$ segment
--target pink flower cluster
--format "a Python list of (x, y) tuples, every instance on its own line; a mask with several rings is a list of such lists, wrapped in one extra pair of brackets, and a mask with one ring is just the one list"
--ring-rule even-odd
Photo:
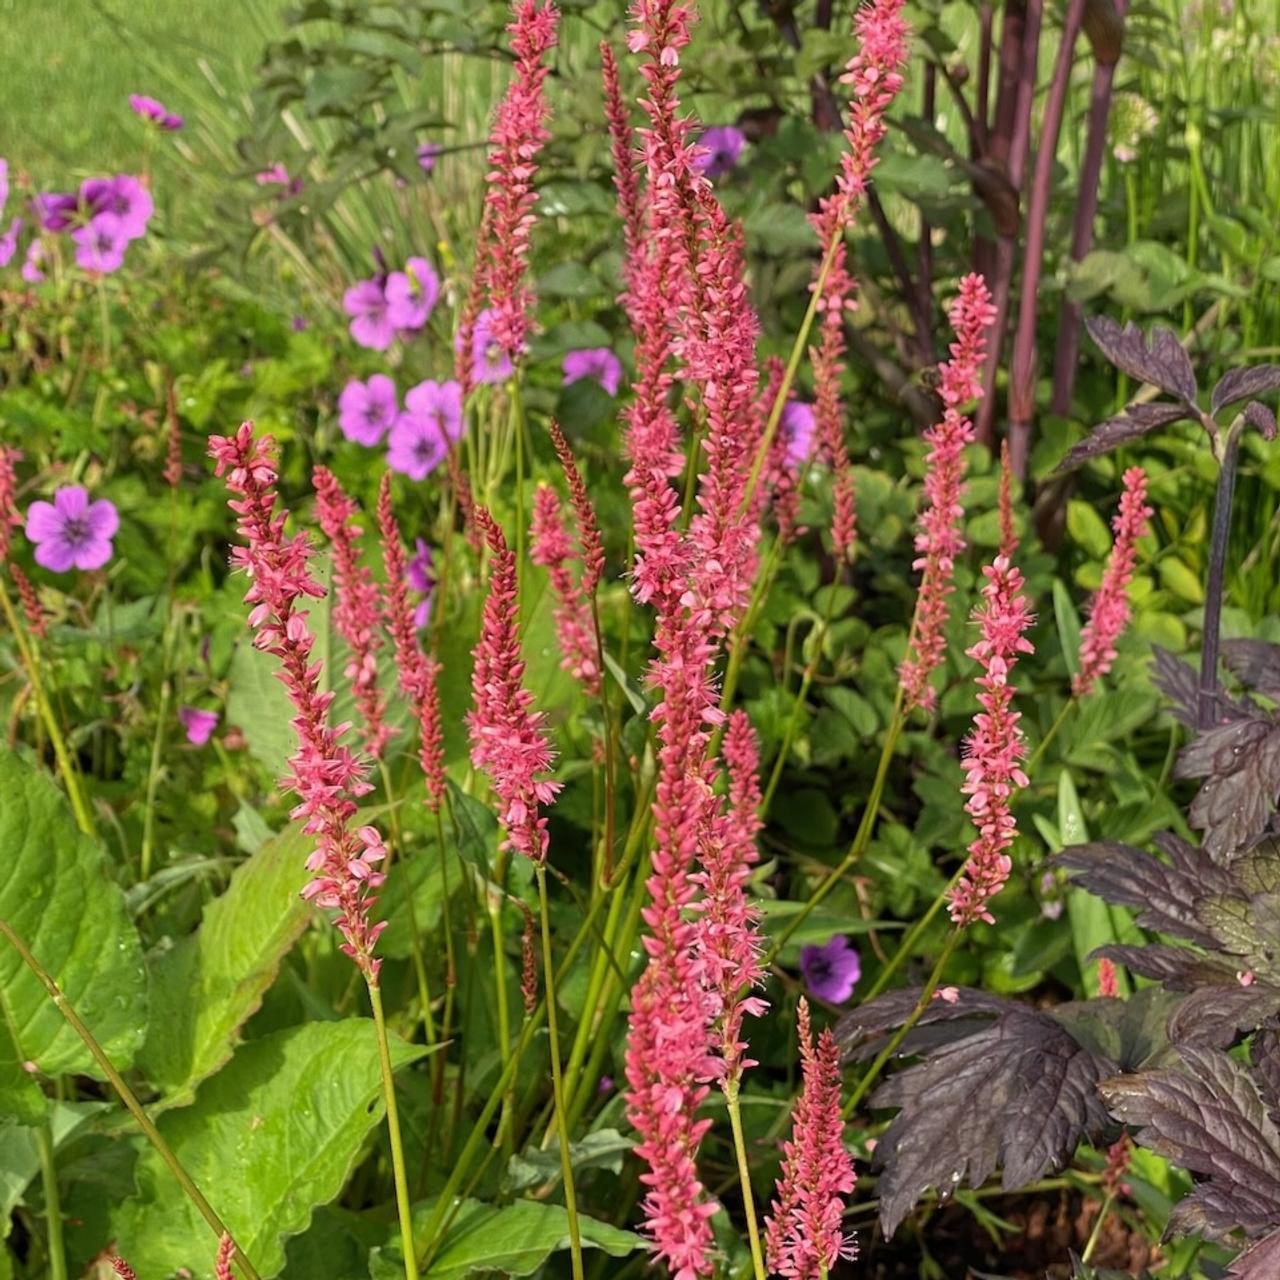
[(969, 797), (965, 807), (979, 831), (969, 848), (965, 873), (952, 891), (949, 909), (952, 921), (962, 927), (979, 920), (994, 923), (987, 905), (1006, 882), (1012, 865), (1008, 853), (1017, 829), (1010, 805), (1016, 789), (1026, 786), (1028, 780), (1019, 763), (1025, 753), (1019, 722), (1020, 714), (1012, 709), (1013, 686), (1008, 682), (1020, 655), (1034, 651), (1024, 634), (1034, 621), (1022, 592), (1023, 579), (1017, 568), (1002, 554), (984, 569), (983, 601), (973, 615), (981, 630), (981, 639), (966, 652), (983, 667), (977, 679), (981, 711), (976, 714), (972, 732), (966, 741), (962, 763), (967, 778), (961, 790)]
[(924, 486), (926, 503), (918, 517), (913, 568), (922, 571), (915, 623), (909, 649), (900, 674), (907, 710), (918, 706), (930, 711), (936, 703), (936, 692), (928, 681), (943, 659), (949, 596), (953, 593), (954, 558), (964, 549), (962, 496), (965, 471), (964, 450), (974, 439), (973, 426), (960, 407), (981, 395), (986, 331), (996, 316), (990, 293), (982, 276), (973, 273), (961, 280), (960, 293), (951, 306), (951, 321), (956, 337), (950, 348), (951, 360), (939, 363), (943, 418), (923, 436), (929, 445)]
[(561, 667), (571, 673), (590, 697), (600, 694), (602, 676), (597, 659), (597, 649), (588, 599), (569, 566), (577, 557), (564, 523), (559, 500), (554, 490), (540, 483), (535, 494), (531, 531), (530, 557), (533, 563), (546, 568), (556, 597), (554, 616), (562, 656)]
[(843, 331), (845, 310), (849, 307), (855, 284), (847, 269), (845, 245), (839, 243), (825, 281), (819, 307), (821, 317), (819, 345), (810, 352), (814, 372), (816, 429), (822, 454), (831, 468), (833, 499), (832, 542), (837, 561), (846, 564), (853, 560), (856, 541), (856, 498), (850, 460), (845, 440), (843, 408), (839, 389), (846, 346)]
[(378, 760), (393, 734), (385, 721), (385, 706), (378, 680), (378, 654), (382, 646), (379, 592), (368, 568), (361, 564), (356, 541), (362, 530), (351, 523), (359, 508), (345, 492), (332, 472), (322, 466), (312, 472), (319, 523), (334, 552), (334, 624), (349, 648), (349, 658), (342, 675), (351, 682), (353, 694), (363, 720), (362, 731), (364, 749), (372, 759)]
[(501, 807), (500, 817), (507, 832), (508, 845), (536, 862), (545, 861), (548, 847), (547, 819), (539, 815), (539, 806), (552, 803), (562, 784), (536, 776), (549, 770), (554, 755), (542, 727), (542, 715), (530, 710), (534, 697), (521, 685), (525, 667), (520, 655), (516, 560), (500, 528), (485, 507), (477, 507), (474, 515), (491, 553), (491, 575), (472, 675), (473, 709), (468, 715), (472, 764), (488, 774)]
[(229, 502), (246, 545), (232, 548), (231, 563), (251, 578), (245, 601), (254, 605), (249, 616), (256, 647), (275, 656), (280, 663), (279, 675), (297, 712), (292, 722), (299, 746), (289, 762), (291, 773), (286, 782), (300, 798), (291, 816), (305, 819), (303, 832), (316, 836), (316, 848), (305, 864), (315, 874), (302, 893), (321, 907), (338, 912), (335, 922), (345, 940), (341, 948), (355, 961), (371, 984), (377, 984), (380, 961), (372, 952), (385, 923), (371, 923), (370, 915), (384, 876), (378, 867), (387, 854), (381, 837), (373, 826), (351, 827), (358, 811), (356, 799), (371, 790), (364, 765), (339, 741), (349, 726), (328, 724), (333, 692), (320, 690), (321, 663), (310, 658), (315, 638), (308, 626), (305, 601), (324, 597), (324, 589), (309, 575), (308, 562), (312, 552), (305, 534), (286, 535), (287, 511), (277, 511), (275, 451), (270, 437), (255, 441), (251, 423), (244, 423), (233, 437), (210, 437), (209, 452), (233, 496)]
[(0, 444), (0, 562), (8, 559), (13, 530), (22, 527), (23, 519), (16, 502), (17, 485), (15, 463), (21, 455), (16, 451)]
[(1113, 521), (1114, 541), (1101, 584), (1093, 599), (1089, 619), (1082, 632), (1079, 655), (1080, 670), (1073, 680), (1073, 694), (1078, 697), (1087, 696), (1097, 681), (1108, 673), (1117, 654), (1116, 644), (1128, 623), (1131, 611), (1127, 590), (1136, 568), (1137, 558), (1136, 543), (1148, 530), (1148, 523), (1155, 511), (1146, 504), (1147, 476), (1140, 466), (1125, 471), (1119, 509)]
[(428, 807), (438, 813), (446, 792), (443, 739), (437, 680), (439, 665), (434, 657), (423, 652), (417, 640), (417, 620), (408, 596), (407, 582), (411, 574), (392, 507), (390, 476), (384, 473), (380, 488), (378, 516), (386, 579), (384, 590), (384, 610), (396, 653), (399, 685), (407, 698), (420, 727), (419, 759), (426, 783)]
[(477, 273), (491, 310), (489, 328), (493, 341), (513, 360), (524, 352), (533, 296), (525, 278), (536, 196), (533, 185), (538, 154), (550, 135), (545, 125), (549, 113), (542, 87), (550, 68), (543, 61), (555, 44), (559, 14), (550, 0), (513, 0), (513, 21), (507, 26), (515, 65), (514, 77), (497, 112), (490, 139), (488, 188), (484, 218), (492, 251), (477, 260)]
[(814, 1046), (807, 1001), (801, 997), (797, 1013), (803, 1079), (802, 1090), (793, 1112), (792, 1139), (783, 1144), (784, 1157), (775, 1200), (765, 1228), (766, 1259), (771, 1272), (793, 1280), (817, 1280), (841, 1260), (856, 1257), (855, 1241), (842, 1232), (843, 1198), (853, 1190), (857, 1180), (853, 1163), (843, 1144), (844, 1121), (841, 1115), (839, 1050), (829, 1029), (824, 1029)]

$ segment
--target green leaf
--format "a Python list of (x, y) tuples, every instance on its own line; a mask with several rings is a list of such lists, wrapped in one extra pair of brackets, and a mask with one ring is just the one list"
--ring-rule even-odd
[[(40, 1159), (35, 1129), (15, 1126), (3, 1129), (0, 1139), (0, 1241), (8, 1236), (11, 1225), (11, 1213), (22, 1201), (26, 1189), (39, 1173)], [(49, 1105), (48, 1125), (55, 1153), (62, 1144), (74, 1136), (96, 1115), (105, 1109), (109, 1104), (97, 1102), (75, 1103), (55, 1101)]]
[[(494, 1273), (518, 1277), (531, 1276), (554, 1252), (569, 1248), (566, 1210), (561, 1206), (526, 1199), (500, 1206), (464, 1199), (423, 1280), (465, 1280), (469, 1276)], [(579, 1214), (580, 1237), (584, 1248), (597, 1248), (612, 1257), (624, 1257), (647, 1247), (639, 1235)], [(375, 1251), (370, 1261), (370, 1280), (400, 1280), (405, 1273), (397, 1245)], [(415, 1207), (415, 1228), (425, 1229), (430, 1213), (430, 1204)]]
[(1201, 604), (1204, 600), (1204, 590), (1200, 576), (1183, 561), (1173, 556), (1164, 556), (1159, 559), (1156, 566), (1162, 582), (1166, 588), (1181, 599), (1192, 604)]
[(1105, 521), (1091, 504), (1083, 500), (1073, 499), (1068, 503), (1067, 526), (1073, 541), (1095, 559), (1102, 560), (1108, 556), (1112, 542), (1110, 531)]
[[(587, 1168), (604, 1168), (616, 1173), (621, 1171), (623, 1155), (634, 1147), (634, 1141), (611, 1127), (586, 1134), (581, 1140), (570, 1143), (571, 1166), (576, 1176)], [(555, 1186), (563, 1176), (558, 1139), (544, 1149), (533, 1147), (512, 1157), (508, 1167), (508, 1180), (512, 1190), (519, 1191), (538, 1186)]]
[[(1072, 887), (1067, 890), (1066, 902), (1075, 956), (1088, 996), (1099, 995), (1097, 963), (1089, 958), (1101, 946), (1134, 939), (1137, 930), (1125, 908), (1110, 905), (1082, 888)], [(1064, 769), (1059, 776), (1058, 799), (1058, 826), (1063, 848), (1084, 843), (1089, 839), (1076, 789), (1068, 769)], [(1117, 969), (1117, 991), (1124, 998), (1131, 993), (1128, 977)]]
[(1053, 580), (1053, 599), (1055, 615), (1062, 653), (1069, 672), (1074, 677), (1080, 672), (1080, 651), (1081, 621), (1065, 585), (1059, 578)]
[[(377, 1042), (373, 1023), (362, 1018), (295, 1027), (242, 1045), (226, 1067), (200, 1087), (191, 1106), (166, 1113), (157, 1123), (161, 1134), (266, 1280), (284, 1267), (284, 1240), (305, 1230), (316, 1207), (331, 1202), (343, 1188), (372, 1129), (379, 1123), (383, 1110)], [(207, 1225), (152, 1148), (146, 1148), (136, 1166), (137, 1191), (115, 1215), (120, 1249), (140, 1275), (166, 1276), (186, 1267), (200, 1280), (210, 1280), (214, 1244)], [(426, 1049), (391, 1037), (392, 1064), (399, 1067), (421, 1056)]]
[(234, 872), (228, 890), (206, 908), (199, 930), (156, 958), (151, 967), (152, 1022), (138, 1061), (151, 1083), (165, 1094), (163, 1107), (189, 1102), (196, 1085), (217, 1070), (231, 1057), (236, 1033), (260, 1005), (283, 959), (313, 913), (299, 895), (309, 876), (303, 864), (315, 841), (293, 828), (269, 840)]
[(597, 277), (585, 266), (577, 262), (563, 262), (547, 271), (537, 280), (537, 290), (540, 297), (586, 299), (598, 296), (603, 292), (603, 286)]
[[(146, 1028), (146, 978), (140, 941), (127, 913), (123, 894), (111, 878), (99, 844), (78, 830), (64, 796), (44, 773), (5, 748), (0, 748), (0, 913), (52, 977), (113, 1062), (123, 1069), (132, 1063)], [(33, 1062), (47, 1076), (75, 1073), (102, 1078), (93, 1058), (16, 952), (0, 938), (0, 1025), (8, 1029), (9, 1047), (0, 1044), (0, 1074), (9, 1063)], [(31, 1102), (30, 1095), (10, 1077), (8, 1084)]]

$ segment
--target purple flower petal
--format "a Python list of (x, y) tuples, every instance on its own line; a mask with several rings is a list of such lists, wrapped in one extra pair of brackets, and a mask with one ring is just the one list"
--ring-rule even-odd
[(850, 998), (861, 975), (859, 955), (845, 936), (837, 935), (821, 946), (805, 946), (801, 948), (800, 967), (807, 988), (815, 997), (833, 1004), (842, 1004)]
[(365, 383), (355, 380), (348, 382), (339, 397), (339, 425), (346, 439), (368, 446), (379, 445), (399, 415), (398, 397), (394, 381), (386, 375), (374, 374)]
[(739, 162), (746, 143), (745, 134), (735, 126), (725, 125), (706, 128), (698, 139), (693, 166), (708, 178), (715, 178), (735, 168)]
[(219, 720), (218, 713), (184, 705), (178, 712), (178, 718), (186, 730), (188, 741), (197, 746), (203, 746), (208, 742)]
[(37, 500), (29, 505), (26, 520), (26, 535), (36, 545), (35, 558), (37, 563), (56, 572), (64, 572), (74, 567), (87, 571), (102, 568), (113, 555), (112, 538), (118, 527), (118, 514), (113, 503), (103, 498), (90, 504), (86, 491), (81, 486), (68, 486), (56, 492), (52, 503)]
[(598, 382), (609, 395), (616, 396), (622, 376), (622, 364), (610, 348), (579, 349), (567, 353), (562, 364), (565, 385), (570, 384), (583, 378), (591, 378)]

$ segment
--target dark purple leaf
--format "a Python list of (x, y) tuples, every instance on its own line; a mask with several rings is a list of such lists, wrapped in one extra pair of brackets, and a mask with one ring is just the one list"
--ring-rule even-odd
[(1206, 984), (1220, 986), (1235, 980), (1236, 968), (1212, 956), (1188, 947), (1158, 944), (1137, 945), (1109, 944), (1095, 950), (1090, 958), (1106, 958), (1138, 975), (1162, 982), (1170, 991), (1192, 991)]
[(1249, 719), (1216, 726), (1204, 731), (1183, 749), (1175, 767), (1176, 778), (1206, 778), (1187, 815), (1192, 825), (1204, 833), (1204, 847), (1216, 861), (1227, 861), (1265, 835), (1280, 792), (1280, 725), (1269, 719)]
[(1222, 408), (1244, 398), (1254, 397), (1267, 392), (1280, 390), (1280, 365), (1262, 364), (1233, 369), (1227, 372), (1217, 384), (1212, 392), (1211, 401), (1212, 412), (1216, 415)]
[(1247, 686), (1271, 698), (1280, 700), (1280, 646), (1269, 642), (1251, 639), (1224, 640), (1221, 647), (1224, 659), (1229, 669)]
[(1149, 341), (1142, 331), (1130, 322), (1122, 326), (1110, 317), (1098, 316), (1087, 319), (1087, 327), (1091, 337), (1112, 364), (1140, 381), (1154, 385), (1168, 394), (1178, 397), (1194, 408), (1197, 392), (1195, 376), (1189, 357), (1172, 330), (1158, 326), (1152, 329)]
[(1067, 847), (1054, 859), (1082, 886), (1110, 902), (1140, 909), (1136, 920), (1143, 927), (1212, 948), (1216, 939), (1197, 919), (1195, 903), (1208, 894), (1228, 892), (1233, 884), (1228, 874), (1190, 846), (1169, 846), (1172, 857), (1169, 864), (1139, 849), (1111, 840)]
[(977, 1188), (1002, 1164), (1006, 1191), (1024, 1186), (1068, 1161), (1082, 1137), (1102, 1132), (1107, 1117), (1097, 1093), (1097, 1081), (1114, 1072), (1116, 1065), (1084, 1049), (1052, 1018), (1021, 1006), (1011, 1006), (987, 1029), (938, 1051), (925, 1060), (897, 1074), (875, 1092), (872, 1106), (901, 1108), (876, 1147), (875, 1161), (883, 1171), (879, 1184), (881, 1223), (886, 1236), (891, 1236), (912, 1207), (931, 1186), (946, 1198), (964, 1181)]
[(1277, 420), (1275, 412), (1271, 407), (1261, 402), (1253, 401), (1244, 409), (1244, 418), (1246, 422), (1260, 432), (1266, 440), (1274, 440), (1277, 435)]
[(1267, 1027), (1256, 1034), (1251, 1049), (1254, 1078), (1273, 1122), (1280, 1128), (1280, 1030), (1274, 1027)]
[(1190, 417), (1187, 408), (1180, 404), (1156, 403), (1130, 405), (1123, 413), (1096, 425), (1084, 439), (1073, 446), (1055, 470), (1060, 473), (1072, 470), (1092, 458), (1106, 453), (1125, 443), (1140, 438), (1154, 429)]
[[(845, 1014), (834, 1027), (834, 1034), (849, 1059), (858, 1060), (874, 1057), (890, 1034), (902, 1025), (911, 1014), (919, 997), (920, 988), (916, 987), (890, 991)], [(955, 1002), (934, 998), (917, 1021), (917, 1028), (927, 1028), (940, 1024), (937, 1035), (929, 1037), (929, 1045), (954, 1042), (988, 1027), (992, 1019), (1014, 1006), (1012, 1001), (971, 988), (958, 988)], [(922, 1045), (909, 1037), (902, 1045), (902, 1057), (920, 1051)]]
[(1259, 981), (1245, 987), (1229, 976), (1225, 985), (1203, 987), (1189, 995), (1177, 1008), (1168, 1023), (1168, 1035), (1178, 1046), (1189, 1045), (1225, 1049), (1234, 1044), (1242, 1032), (1253, 1032), (1280, 1010), (1280, 990)]
[(1280, 1231), (1275, 1231), (1256, 1243), (1232, 1263), (1227, 1272), (1228, 1280), (1275, 1280), (1280, 1274)]
[(1169, 1231), (1209, 1234), (1221, 1238), (1238, 1228), (1253, 1236), (1272, 1229), (1280, 1219), (1280, 1131), (1271, 1120), (1257, 1088), (1246, 1068), (1219, 1050), (1181, 1046), (1182, 1066), (1117, 1077), (1102, 1082), (1101, 1091), (1116, 1118), (1140, 1128), (1136, 1139), (1142, 1145), (1207, 1179), (1177, 1205), (1169, 1221)]
[(1153, 645), (1154, 662), (1153, 681), (1158, 688), (1172, 704), (1171, 710), (1176, 719), (1189, 728), (1195, 728), (1198, 723), (1198, 707), (1199, 695), (1198, 674), (1194, 668), (1160, 645)]

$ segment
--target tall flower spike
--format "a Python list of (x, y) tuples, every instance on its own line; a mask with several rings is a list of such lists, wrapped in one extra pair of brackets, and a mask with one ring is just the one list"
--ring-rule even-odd
[(1082, 632), (1079, 654), (1080, 670), (1073, 680), (1073, 694), (1078, 697), (1087, 696), (1097, 681), (1108, 673), (1117, 654), (1116, 644), (1128, 623), (1131, 612), (1127, 589), (1136, 569), (1137, 557), (1136, 542), (1148, 532), (1153, 509), (1146, 504), (1147, 478), (1142, 467), (1133, 467), (1124, 473), (1119, 509), (1113, 521), (1114, 541), (1101, 584), (1093, 599), (1089, 619)]
[(16, 501), (17, 486), (15, 464), (21, 455), (16, 451), (0, 444), (0, 562), (7, 562), (13, 530), (22, 526), (24, 522)]
[(594, 629), (587, 597), (582, 586), (576, 582), (569, 566), (576, 557), (563, 521), (558, 497), (549, 486), (540, 484), (535, 494), (531, 531), (530, 556), (532, 562), (546, 568), (556, 597), (554, 616), (562, 657), (560, 665), (577, 679), (590, 698), (600, 694), (602, 674), (598, 665)]
[(558, 12), (550, 0), (514, 0), (508, 30), (514, 62), (514, 76), (497, 111), (490, 137), (485, 218), (489, 225), (490, 252), (475, 267), (492, 312), (490, 327), (492, 338), (513, 361), (525, 352), (533, 295), (526, 279), (530, 232), (536, 220), (533, 211), (536, 200), (533, 182), (538, 154), (550, 135), (545, 125), (550, 112), (544, 97), (544, 82), (549, 70), (543, 59), (556, 43)]
[(277, 512), (276, 469), (270, 436), (255, 442), (251, 423), (244, 423), (233, 437), (210, 437), (209, 452), (233, 496), (228, 504), (238, 517), (238, 532), (247, 545), (232, 548), (231, 567), (245, 571), (251, 582), (244, 601), (253, 605), (248, 621), (256, 633), (253, 645), (280, 660), (279, 676), (297, 712), (292, 722), (299, 741), (285, 782), (300, 798), (291, 816), (304, 819), (303, 833), (316, 836), (316, 847), (305, 864), (314, 875), (302, 893), (321, 907), (338, 912), (334, 921), (344, 938), (342, 950), (354, 960), (371, 984), (378, 982), (380, 961), (372, 952), (385, 923), (370, 922), (377, 891), (386, 877), (377, 867), (387, 857), (382, 838), (373, 826), (351, 827), (358, 812), (356, 799), (371, 790), (364, 765), (339, 741), (349, 726), (328, 724), (333, 691), (320, 691), (321, 662), (311, 660), (314, 637), (307, 623), (306, 600), (322, 598), (325, 590), (309, 575), (308, 561), (312, 551), (304, 534), (286, 535), (287, 510)]
[(612, 47), (603, 40), (599, 47), (605, 96), (605, 112), (608, 123), (614, 167), (614, 181), (623, 227), (627, 264), (639, 262), (642, 252), (643, 225), (634, 147), (629, 111), (621, 89), (618, 65)]
[(33, 584), (17, 562), (13, 562), (8, 567), (18, 593), (29, 628), (33, 634), (42, 639), (48, 639), (48, 620)]
[(567, 441), (557, 423), (553, 421), (549, 424), (549, 432), (568, 485), (577, 526), (577, 536), (584, 567), (582, 588), (589, 597), (594, 593), (602, 577), (605, 559), (603, 543), (595, 513), (584, 482)]
[(368, 568), (361, 564), (357, 544), (362, 529), (350, 522), (358, 513), (357, 505), (345, 492), (332, 472), (322, 466), (313, 470), (313, 486), (317, 496), (317, 519), (334, 552), (334, 624), (350, 649), (343, 675), (349, 681), (361, 715), (363, 747), (373, 760), (379, 760), (393, 733), (385, 722), (385, 705), (378, 681), (378, 654), (383, 645), (379, 591)]
[(853, 476), (845, 438), (844, 416), (839, 387), (844, 366), (842, 358), (845, 351), (844, 314), (853, 291), (853, 282), (846, 268), (845, 248), (842, 243), (838, 248), (827, 276), (819, 307), (821, 314), (819, 345), (810, 352), (815, 384), (815, 412), (819, 445), (831, 469), (834, 510), (832, 525), (832, 541), (837, 563), (850, 563), (854, 557), (856, 541), (856, 501)]
[(220, 1239), (215, 1262), (215, 1280), (233, 1280), (232, 1261), (235, 1251), (235, 1246), (231, 1236), (225, 1232)]
[(399, 685), (409, 701), (419, 725), (419, 759), (426, 784), (428, 807), (438, 813), (446, 792), (443, 737), (437, 680), (439, 666), (435, 659), (421, 650), (407, 588), (408, 567), (399, 530), (392, 507), (390, 473), (384, 473), (380, 486), (378, 516), (385, 572), (384, 611), (396, 652)]
[(829, 1029), (823, 1031), (814, 1047), (807, 1001), (803, 997), (798, 1002), (797, 1017), (803, 1080), (801, 1093), (793, 1112), (791, 1140), (783, 1144), (782, 1173), (776, 1185), (777, 1195), (765, 1227), (766, 1257), (770, 1271), (793, 1280), (817, 1280), (841, 1260), (856, 1257), (856, 1241), (842, 1232), (843, 1200), (856, 1186), (856, 1175), (851, 1157), (844, 1147), (840, 1097), (839, 1050)]
[(111, 1266), (120, 1280), (137, 1280), (136, 1273), (125, 1259), (118, 1256), (113, 1256), (110, 1260)]
[(978, 920), (994, 923), (987, 906), (1005, 883), (1012, 867), (1008, 852), (1017, 831), (1011, 802), (1015, 791), (1028, 785), (1020, 764), (1025, 748), (1018, 722), (1021, 714), (1012, 709), (1013, 686), (1008, 682), (1020, 655), (1034, 651), (1024, 634), (1034, 621), (1022, 593), (1023, 577), (1004, 555), (984, 569), (983, 603), (973, 613), (982, 637), (966, 652), (981, 664), (978, 700), (982, 709), (975, 716), (973, 729), (965, 744), (961, 763), (967, 777), (961, 791), (969, 797), (965, 807), (979, 832), (969, 847), (965, 872), (951, 894), (949, 911), (953, 922), (964, 927)]
[(936, 703), (936, 692), (928, 681), (943, 659), (949, 596), (953, 593), (954, 561), (966, 546), (961, 527), (965, 469), (964, 450), (974, 439), (973, 426), (960, 407), (982, 395), (981, 373), (985, 350), (985, 332), (996, 314), (985, 282), (979, 274), (964, 276), (950, 314), (956, 337), (950, 348), (951, 359), (939, 364), (940, 392), (944, 406), (943, 418), (923, 435), (929, 446), (924, 483), (925, 503), (918, 517), (913, 568), (922, 571), (912, 642), (900, 673), (907, 711), (917, 706), (930, 711)]
[(468, 716), (472, 764), (488, 775), (501, 806), (500, 817), (507, 831), (508, 845), (538, 863), (546, 859), (548, 846), (547, 819), (539, 815), (539, 806), (552, 803), (561, 783), (537, 777), (550, 769), (554, 754), (542, 728), (542, 715), (531, 710), (533, 695), (521, 685), (526, 664), (520, 659), (516, 562), (501, 530), (485, 507), (476, 507), (476, 519), (492, 554), (489, 590), (485, 600), (480, 637), (475, 650), (472, 682), (474, 705)]

